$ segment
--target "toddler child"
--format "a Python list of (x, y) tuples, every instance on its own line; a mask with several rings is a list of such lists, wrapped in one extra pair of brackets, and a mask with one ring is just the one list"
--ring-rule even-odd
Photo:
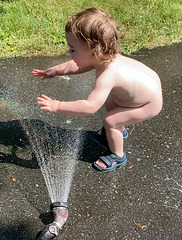
[(127, 137), (126, 125), (136, 124), (143, 121), (158, 115), (162, 107), (162, 96), (161, 85), (159, 77), (153, 70), (141, 63), (128, 57), (124, 56), (119, 53), (119, 33), (115, 22), (108, 12), (96, 8), (88, 8), (71, 17), (68, 21), (65, 28), (67, 42), (72, 60), (50, 68), (46, 70), (38, 70), (34, 69), (33, 73), (35, 77), (40, 76), (41, 79), (50, 78), (60, 75), (62, 76), (66, 75), (79, 74), (95, 69), (96, 79), (94, 88), (87, 99), (72, 101), (62, 101), (54, 100), (45, 95), (38, 97), (38, 104), (40, 104), (42, 110), (61, 113), (69, 115), (86, 115), (93, 114), (105, 104), (107, 112), (104, 117), (103, 122), (103, 128), (98, 133), (98, 137), (103, 138), (106, 136), (110, 152), (108, 155), (99, 157), (97, 161), (94, 162), (94, 166), (99, 170), (104, 171), (112, 170), (125, 165), (127, 160), (126, 155), (123, 150), (123, 138)]

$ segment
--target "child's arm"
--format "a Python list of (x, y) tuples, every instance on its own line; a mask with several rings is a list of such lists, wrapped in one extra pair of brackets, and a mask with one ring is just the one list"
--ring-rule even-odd
[(37, 77), (40, 76), (42, 80), (46, 78), (51, 78), (56, 76), (57, 75), (63, 76), (66, 75), (70, 75), (83, 73), (91, 70), (95, 68), (92, 66), (82, 67), (78, 67), (76, 63), (72, 60), (71, 60), (69, 61), (68, 61), (59, 65), (55, 66), (45, 70), (40, 70), (34, 69), (32, 72), (36, 78)]
[(100, 80), (96, 82), (95, 86), (93, 90), (90, 94), (88, 98), (84, 100), (68, 101), (69, 102), (54, 100), (49, 97), (45, 95), (41, 95), (43, 96), (37, 98), (37, 101), (39, 105), (43, 105), (41, 107), (42, 110), (46, 110), (52, 112), (57, 112), (69, 115), (79, 116), (88, 115), (95, 113), (105, 102), (112, 88), (112, 77), (107, 76), (109, 77), (105, 79), (100, 78)]

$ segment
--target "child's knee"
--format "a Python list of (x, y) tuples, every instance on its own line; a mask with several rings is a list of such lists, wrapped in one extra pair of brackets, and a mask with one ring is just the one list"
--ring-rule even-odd
[(162, 104), (163, 106), (162, 102), (163, 101), (159, 102), (156, 104), (155, 105), (151, 110), (151, 118), (156, 117), (158, 114), (159, 116), (159, 112), (160, 113), (162, 109)]
[(121, 125), (122, 125), (122, 122), (117, 121), (116, 119), (111, 116), (108, 116), (106, 115), (103, 120), (103, 124), (106, 130), (107, 129), (116, 128), (118, 124)]
[(106, 116), (105, 116), (103, 120), (103, 124), (106, 129), (109, 128), (113, 127), (112, 126), (112, 123), (111, 118), (110, 118)]

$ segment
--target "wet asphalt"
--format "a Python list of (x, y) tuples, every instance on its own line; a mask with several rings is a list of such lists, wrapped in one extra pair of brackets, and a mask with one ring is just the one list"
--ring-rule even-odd
[(90, 137), (102, 124), (102, 117), (104, 113), (104, 109), (99, 110), (95, 115), (83, 117), (74, 117), (58, 114), (51, 114), (47, 112), (41, 112), (36, 103), (36, 98), (43, 93), (53, 98), (64, 100), (73, 100), (87, 97), (94, 83), (94, 71), (82, 75), (72, 76), (67, 78), (57, 77), (43, 81), (34, 78), (31, 72), (33, 68), (44, 69), (68, 60), (70, 56), (0, 59), (1, 71), (0, 82), (1, 100), (0, 105), (1, 111), (0, 122), (0, 240), (33, 240), (39, 231), (50, 221), (49, 206), (51, 202), (42, 174), (38, 165), (36, 157), (31, 148), (28, 140), (20, 125), (21, 120), (30, 119), (36, 123), (44, 123), (57, 128), (65, 134), (71, 131), (73, 135), (79, 131), (83, 138), (68, 200), (69, 208), (69, 217), (60, 234), (56, 239), (73, 240), (160, 240), (182, 240), (182, 234), (182, 111), (181, 107), (182, 99), (182, 43), (166, 47), (162, 47), (151, 50), (142, 50), (130, 56), (149, 66), (159, 74), (162, 83), (164, 103), (162, 111), (157, 117), (139, 124), (128, 127), (129, 137), (124, 146), (128, 161), (125, 167), (108, 173), (101, 173), (92, 168), (92, 163), (105, 149), (93, 142)]

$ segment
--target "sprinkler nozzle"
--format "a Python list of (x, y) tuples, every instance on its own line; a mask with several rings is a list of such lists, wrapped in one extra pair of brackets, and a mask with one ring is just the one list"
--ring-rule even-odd
[(51, 202), (50, 209), (51, 210), (53, 210), (53, 208), (61, 207), (67, 209), (68, 209), (68, 205), (67, 202), (53, 202), (52, 204)]
[(40, 232), (35, 240), (45, 240), (52, 239), (58, 235), (60, 230), (66, 221), (68, 217), (68, 206), (66, 202), (55, 202), (50, 205), (50, 210), (52, 211), (54, 219), (53, 223), (50, 224), (45, 226), (45, 228)]

